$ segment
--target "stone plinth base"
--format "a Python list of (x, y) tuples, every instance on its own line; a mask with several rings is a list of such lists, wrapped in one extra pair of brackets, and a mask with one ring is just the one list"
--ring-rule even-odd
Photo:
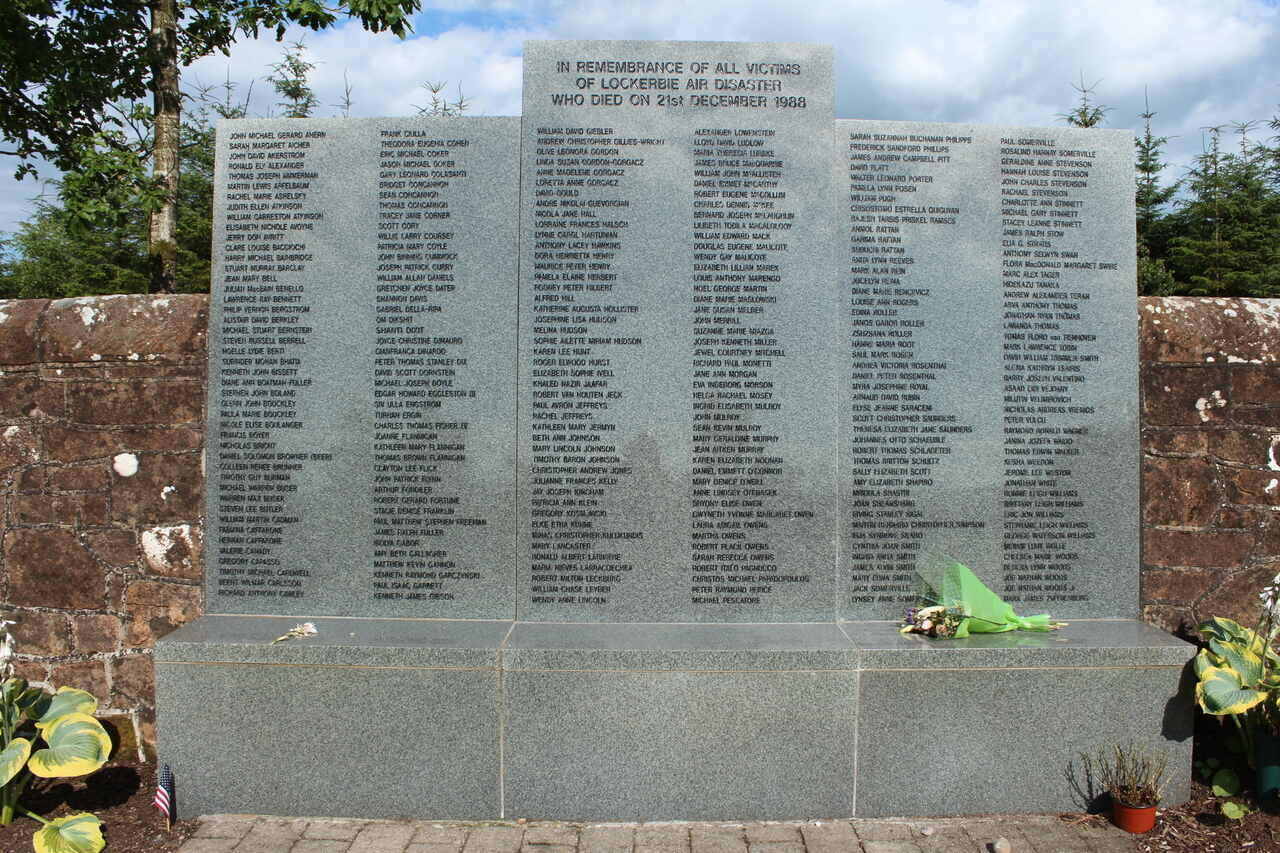
[(1057, 633), (991, 635), (946, 643), (901, 636), (891, 623), (745, 624), (577, 624), (447, 620), (317, 619), (317, 636), (270, 644), (298, 622), (293, 618), (210, 615), (164, 638), (156, 648), (160, 759), (174, 769), (182, 814), (224, 813), (473, 819), (655, 820), (784, 819), (1080, 810), (1064, 772), (1078, 751), (1130, 739), (1161, 745), (1172, 755), (1167, 803), (1186, 799), (1191, 769), (1191, 696), (1183, 673), (1193, 647), (1132, 620), (1080, 620)]

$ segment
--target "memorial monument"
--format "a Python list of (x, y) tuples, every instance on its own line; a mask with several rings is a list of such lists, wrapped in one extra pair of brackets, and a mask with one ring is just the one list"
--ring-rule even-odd
[[(784, 818), (1068, 810), (1076, 805), (1062, 773), (1074, 752), (1120, 738), (1164, 742), (1175, 756), (1174, 800), (1186, 795), (1190, 769), (1190, 703), (1178, 680), (1192, 647), (1137, 622), (1138, 462), (1132, 146), (1129, 132), (834, 120), (831, 49), (807, 45), (673, 42), (528, 42), (522, 118), (249, 120), (220, 124), (207, 436), (207, 616), (163, 639), (156, 648), (160, 755), (179, 774), (188, 811), (459, 818), (668, 819)], [(1024, 614), (1046, 610), (1072, 624), (1056, 634), (1003, 634), (939, 644), (896, 633), (920, 560), (939, 552), (964, 561)], [(315, 637), (271, 643), (300, 621), (315, 623)], [(947, 771), (923, 782), (914, 769), (924, 758)], [(1034, 785), (999, 770), (1039, 767)]]

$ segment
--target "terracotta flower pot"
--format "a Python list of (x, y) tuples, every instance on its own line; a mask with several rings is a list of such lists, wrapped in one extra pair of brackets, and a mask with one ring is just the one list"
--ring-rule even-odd
[(1140, 807), (1128, 806), (1113, 798), (1112, 803), (1112, 820), (1116, 826), (1129, 832), (1138, 834), (1148, 832), (1154, 827), (1156, 815), (1156, 806)]

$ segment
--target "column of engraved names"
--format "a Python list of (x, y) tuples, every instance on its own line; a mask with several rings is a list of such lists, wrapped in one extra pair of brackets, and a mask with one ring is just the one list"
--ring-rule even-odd
[(1003, 539), (1005, 598), (1014, 602), (1088, 602), (1088, 595), (1072, 583), (1072, 570), (1081, 561), (1080, 544), (1096, 537), (1079, 491), (1073, 487), (1073, 461), (1082, 453), (1076, 441), (1086, 435), (1094, 407), (1076, 402), (1101, 358), (1091, 351), (1098, 338), (1081, 318), (1091, 294), (1082, 280), (1119, 267), (1113, 259), (1096, 259), (1079, 250), (1088, 244), (1089, 221), (1083, 199), (1097, 152), (1067, 147), (1048, 137), (1000, 138), (1001, 176), (1003, 323), (1003, 434), (1004, 446)]
[(288, 565), (289, 530), (301, 522), (305, 509), (290, 499), (298, 487), (291, 481), (304, 467), (329, 462), (332, 454), (302, 451), (290, 439), (306, 428), (297, 411), (299, 399), (311, 385), (303, 357), (312, 328), (303, 275), (312, 259), (311, 234), (324, 213), (307, 205), (308, 192), (318, 175), (308, 164), (308, 156), (327, 136), (322, 130), (231, 131), (226, 176), (221, 328), (215, 442), (219, 475), (212, 492), (216, 503), (217, 595), (240, 597), (302, 598), (309, 570)]
[(466, 337), (450, 332), (452, 312), (465, 311), (455, 284), (458, 254), (454, 249), (456, 227), (448, 198), (464, 189), (468, 177), (464, 159), (469, 140), (437, 137), (426, 129), (384, 128), (379, 131), (377, 262), (375, 271), (374, 428), (372, 493), (373, 519), (370, 596), (379, 600), (453, 600), (460, 592), (460, 582), (481, 578), (481, 573), (450, 546), (450, 531), (486, 526), (487, 519), (460, 513), (461, 497), (450, 485), (460, 483), (467, 459), (468, 403), (477, 393), (466, 385)]
[(850, 499), (845, 521), (849, 526), (851, 603), (910, 603), (916, 594), (915, 572), (922, 542), (932, 528), (984, 528), (984, 520), (939, 517), (952, 509), (933, 506), (924, 498), (934, 483), (934, 467), (953, 453), (952, 438), (974, 432), (956, 413), (940, 410), (932, 401), (939, 384), (947, 380), (948, 363), (932, 358), (921, 341), (945, 295), (917, 282), (917, 253), (922, 246), (948, 242), (967, 211), (954, 205), (930, 200), (935, 176), (951, 171), (955, 149), (972, 145), (971, 137), (912, 133), (850, 132), (848, 140), (850, 230), (849, 235), (850, 401), (848, 446)]
[(619, 136), (609, 127), (539, 127), (536, 134), (533, 269), (530, 517), (532, 602), (586, 605), (606, 604), (614, 587), (634, 567), (613, 544), (643, 538), (640, 530), (619, 529), (607, 506), (632, 472), (618, 453), (618, 425), (609, 415), (612, 402), (623, 400), (624, 391), (617, 387), (615, 362), (627, 362), (644, 341), (634, 330), (639, 323), (639, 306), (629, 300), (614, 264), (624, 250), (630, 221), (626, 182), (644, 169), (645, 149), (666, 144), (663, 139)]
[(785, 583), (810, 581), (809, 575), (783, 573), (769, 535), (770, 519), (812, 513), (788, 510), (778, 502), (785, 461), (778, 453), (779, 434), (769, 428), (781, 412), (783, 394), (775, 396), (775, 377), (787, 356), (770, 321), (780, 294), (786, 295), (782, 272), (795, 213), (787, 201), (785, 163), (774, 149), (775, 129), (704, 127), (693, 130), (692, 270), (693, 334), (691, 510), (691, 603), (701, 605), (759, 604)]

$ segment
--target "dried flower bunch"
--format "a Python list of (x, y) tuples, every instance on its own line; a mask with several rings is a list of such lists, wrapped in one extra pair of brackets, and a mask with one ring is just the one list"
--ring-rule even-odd
[(906, 612), (901, 633), (919, 633), (934, 638), (949, 638), (955, 636), (967, 616), (961, 609), (954, 607), (949, 608), (941, 605), (909, 608)]
[(305, 622), (297, 625), (284, 634), (271, 641), (271, 645), (292, 639), (313, 636), (318, 633), (313, 623), (309, 622)]
[(1096, 781), (1111, 795), (1112, 799), (1132, 808), (1144, 808), (1158, 805), (1163, 788), (1163, 779), (1169, 758), (1165, 752), (1130, 742), (1103, 748), (1094, 753), (1080, 753), (1080, 759), (1086, 778)]

